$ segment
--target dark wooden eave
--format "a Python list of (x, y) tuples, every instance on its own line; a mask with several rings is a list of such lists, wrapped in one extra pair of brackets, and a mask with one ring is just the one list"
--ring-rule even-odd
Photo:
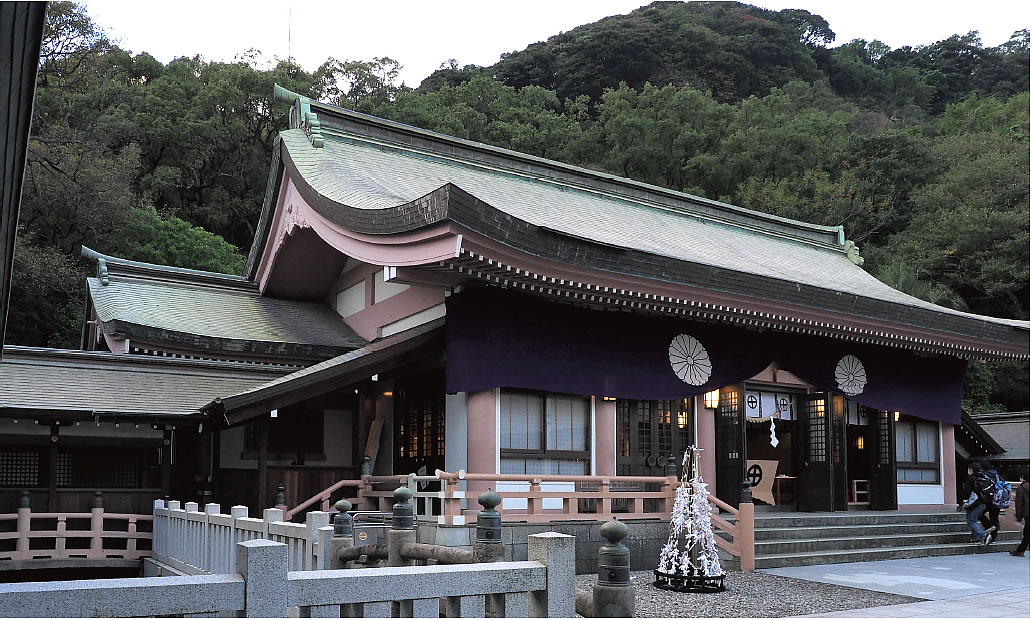
[(997, 455), (1006, 452), (1004, 448), (998, 444), (992, 436), (979, 425), (974, 418), (964, 411), (961, 417), (961, 430), (972, 438), (984, 449), (986, 455)]
[(376, 341), (361, 348), (285, 376), (244, 392), (216, 399), (201, 408), (217, 426), (232, 426), (266, 414), (270, 411), (298, 403), (351, 385), (377, 374), (385, 373), (401, 366), (436, 357), (442, 357), (444, 345), (444, 319), (438, 319), (398, 334)]

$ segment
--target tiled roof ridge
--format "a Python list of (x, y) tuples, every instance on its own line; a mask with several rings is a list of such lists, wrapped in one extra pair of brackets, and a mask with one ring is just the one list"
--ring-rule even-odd
[[(819, 234), (837, 239), (832, 245), (844, 251), (849, 251), (842, 226), (825, 226), (782, 217), (614, 175), (422, 129), (402, 123), (311, 100), (277, 87), (277, 98), (282, 101), (297, 102), (308, 111), (305, 115), (309, 120), (302, 119), (300, 113), (291, 113), (291, 128), (304, 131), (312, 141), (308, 124), (312, 117), (317, 125), (319, 144), (314, 148), (321, 148), (327, 136), (345, 135), (370, 141), (481, 166), (487, 166), (541, 181), (548, 181), (588, 191), (612, 194), (646, 207), (657, 208), (690, 216), (704, 216), (764, 232), (764, 225), (773, 224), (798, 230), (799, 237), (811, 241), (803, 232)], [(685, 204), (675, 205), (661, 204), (658, 200), (632, 195), (635, 191), (674, 199)], [(411, 143), (387, 136), (375, 129), (392, 131), (414, 139)], [(722, 217), (702, 213), (689, 208), (692, 204), (717, 211)], [(329, 124), (331, 115), (350, 122), (346, 127)], [(452, 147), (449, 152), (430, 148), (434, 143)], [(614, 185), (627, 191), (599, 187), (601, 183)], [(538, 168), (537, 174), (530, 170), (520, 170), (518, 166)], [(487, 161), (491, 155), (496, 161)], [(541, 174), (550, 171), (556, 174)]]
[(81, 249), (81, 255), (97, 266), (97, 278), (104, 282), (112, 273), (136, 279), (209, 286), (257, 293), (257, 286), (242, 276), (141, 262), (103, 254), (83, 245)]
[(205, 360), (182, 358), (159, 357), (143, 355), (118, 354), (104, 351), (92, 351), (11, 345), (3, 345), (3, 364), (42, 364), (65, 365), (72, 362), (84, 362), (101, 366), (127, 366), (144, 367), (158, 371), (187, 371), (191, 370), (209, 372), (214, 370), (255, 375), (262, 374), (281, 376), (295, 371), (295, 368), (259, 365), (251, 363), (228, 360)]
[(95, 277), (88, 277), (87, 281), (95, 282), (101, 286), (108, 286), (112, 283), (139, 285), (143, 286), (172, 287), (179, 289), (198, 289), (217, 290), (227, 294), (257, 298), (262, 297), (257, 286), (249, 282), (224, 285), (218, 283), (179, 279), (174, 276), (170, 277), (163, 277), (164, 274), (156, 273), (145, 274), (136, 272), (125, 272), (108, 270), (105, 274), (99, 274)]

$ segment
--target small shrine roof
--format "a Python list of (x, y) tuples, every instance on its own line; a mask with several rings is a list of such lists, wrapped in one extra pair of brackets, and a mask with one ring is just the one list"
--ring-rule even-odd
[(98, 277), (88, 278), (88, 293), (102, 331), (142, 341), (204, 351), (306, 358), (331, 357), (364, 345), (366, 341), (355, 333), (332, 308), (323, 303), (285, 300), (262, 296), (255, 285), (242, 277), (163, 267), (102, 256), (84, 247), (84, 253), (98, 261)]
[(89, 352), (13, 346), (4, 346), (4, 356), (0, 366), (0, 413), (6, 417), (29, 416), (85, 418), (95, 415), (101, 419), (114, 417), (151, 419), (199, 416), (201, 406), (210, 401), (211, 395), (248, 389), (266, 382), (286, 372), (281, 368), (231, 362), (217, 362), (120, 355), (103, 352)]

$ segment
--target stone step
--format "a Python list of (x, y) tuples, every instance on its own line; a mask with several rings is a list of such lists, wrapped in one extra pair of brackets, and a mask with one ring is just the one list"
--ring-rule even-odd
[(769, 529), (809, 527), (878, 525), (882, 524), (919, 523), (965, 523), (965, 514), (951, 511), (949, 512), (919, 512), (897, 513), (878, 512), (846, 513), (815, 513), (802, 515), (797, 513), (781, 516), (764, 516), (755, 518), (755, 528), (760, 529)]
[[(951, 533), (921, 533), (890, 536), (852, 536), (833, 538), (816, 538), (792, 540), (755, 542), (756, 558), (799, 553), (822, 553), (844, 551), (870, 551), (888, 548), (908, 548), (941, 545), (958, 545), (969, 544), (971, 534), (967, 531)], [(1019, 541), (1020, 532), (1002, 532), (997, 542)]]
[(764, 528), (755, 530), (755, 541), (784, 541), (796, 539), (811, 539), (838, 538), (848, 536), (892, 536), (910, 534), (933, 533), (945, 534), (969, 532), (967, 525), (963, 522), (944, 522), (940, 523), (899, 523), (856, 525), (833, 525), (822, 527), (810, 527)]
[(756, 569), (795, 566), (830, 564), (880, 560), (967, 554), (1008, 552), (1015, 550), (1020, 540), (998, 541), (986, 548), (978, 545), (964, 544), (921, 545), (905, 547), (827, 551), (816, 553), (790, 553), (756, 557)]

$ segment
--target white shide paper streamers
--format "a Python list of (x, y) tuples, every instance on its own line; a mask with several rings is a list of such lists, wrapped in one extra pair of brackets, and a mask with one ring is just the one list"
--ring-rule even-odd
[(658, 572), (673, 575), (717, 577), (725, 574), (720, 565), (712, 529), (710, 505), (708, 499), (707, 485), (697, 471), (697, 457), (701, 450), (691, 445), (685, 452), (683, 459), (683, 475), (674, 500), (669, 538), (661, 550)]

